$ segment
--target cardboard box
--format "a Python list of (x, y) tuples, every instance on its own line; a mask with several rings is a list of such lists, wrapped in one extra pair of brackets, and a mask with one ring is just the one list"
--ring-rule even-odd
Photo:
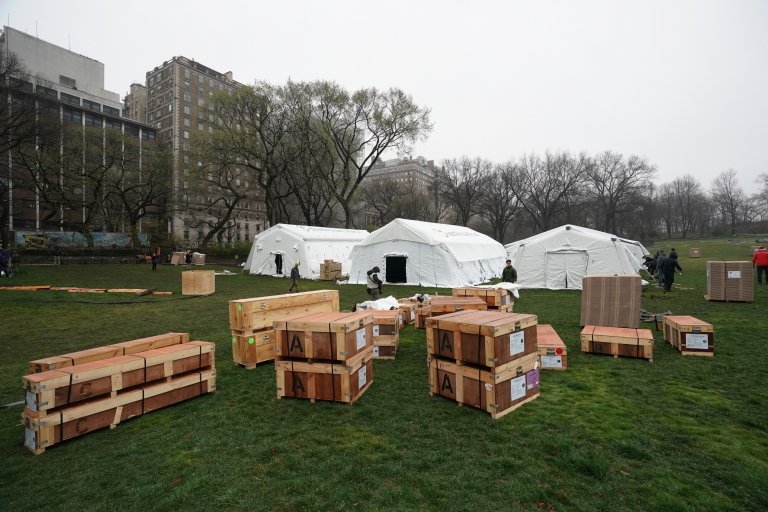
[(640, 276), (634, 275), (620, 275), (616, 276), (598, 275), (584, 276), (582, 283), (581, 314), (580, 326), (593, 325), (611, 327), (634, 328), (639, 327), (641, 305), (642, 285)]

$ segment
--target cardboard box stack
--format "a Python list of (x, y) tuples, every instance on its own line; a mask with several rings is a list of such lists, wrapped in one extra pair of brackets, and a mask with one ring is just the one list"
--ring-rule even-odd
[(539, 396), (539, 369), (537, 337), (537, 319), (535, 315), (485, 311), (464, 311), (426, 319), (430, 392), (487, 412), (496, 420)]
[(289, 397), (350, 403), (356, 401), (373, 383), (373, 315), (366, 311), (352, 313), (317, 313), (274, 322), (276, 350), (276, 385), (278, 398)]
[(25, 431), (24, 445), (36, 455), (64, 441), (104, 427), (113, 428), (123, 421), (181, 401), (215, 391), (216, 379), (214, 351), (215, 344), (202, 341), (189, 341), (188, 333), (169, 333), (33, 361), (29, 365), (31, 373), (21, 378), (26, 394), (26, 406), (21, 416)]
[(320, 280), (336, 280), (342, 277), (342, 265), (340, 262), (336, 262), (330, 259), (326, 259), (323, 263), (320, 264)]
[(754, 298), (753, 272), (751, 261), (707, 261), (707, 291), (706, 300), (717, 301), (752, 302)]
[(316, 291), (233, 300), (229, 302), (229, 318), (232, 337), (232, 350), (234, 362), (248, 369), (254, 369), (257, 364), (275, 359), (275, 334), (273, 325), (275, 321), (317, 312), (339, 312), (339, 292), (335, 290), (320, 290)]
[(631, 328), (638, 328), (640, 319), (642, 285), (641, 278), (637, 275), (595, 275), (583, 277), (582, 284), (581, 317), (580, 326), (588, 325), (597, 326)]

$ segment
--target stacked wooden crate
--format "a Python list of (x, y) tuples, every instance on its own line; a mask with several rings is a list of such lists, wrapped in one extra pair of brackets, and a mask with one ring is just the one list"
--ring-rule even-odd
[(403, 299), (398, 299), (399, 309), (402, 315), (403, 320), (404, 324), (409, 324), (413, 325), (416, 321), (416, 311), (419, 306), (419, 303), (407, 298)]
[(317, 313), (274, 322), (276, 342), (276, 385), (278, 398), (289, 397), (352, 403), (358, 399), (370, 386), (373, 381), (373, 316), (368, 310), (352, 313)]
[(215, 271), (211, 270), (193, 270), (182, 272), (182, 295), (212, 295), (215, 291)]
[(545, 324), (537, 324), (537, 335), (538, 351), (542, 369), (563, 370), (567, 369), (567, 348), (565, 344), (551, 325)]
[(715, 301), (750, 302), (754, 301), (754, 290), (751, 261), (707, 261), (707, 291), (706, 300)]
[(595, 275), (583, 277), (582, 284), (581, 317), (580, 326), (588, 325), (597, 326), (631, 328), (637, 328), (639, 325), (641, 305), (642, 283), (641, 278), (636, 275)]
[(31, 373), (21, 378), (26, 394), (26, 406), (21, 416), (25, 431), (25, 446), (38, 455), (54, 445), (104, 427), (114, 428), (120, 422), (184, 400), (215, 391), (215, 344), (202, 341), (190, 341), (187, 333), (169, 333), (160, 335), (32, 361), (29, 365)]
[(327, 259), (322, 263), (320, 265), (320, 280), (335, 280), (339, 279), (342, 275), (342, 264), (331, 259)]
[(229, 316), (232, 339), (233, 362), (252, 370), (257, 364), (275, 359), (275, 336), (273, 324), (276, 321), (317, 312), (339, 312), (339, 294), (337, 290), (321, 290), (315, 291), (233, 300), (229, 302)]
[(653, 362), (653, 333), (648, 329), (625, 328), (588, 325), (583, 328), (581, 335), (581, 352), (611, 355), (615, 358), (621, 356), (647, 359), (649, 362)]
[(508, 312), (512, 312), (514, 307), (515, 299), (514, 295), (510, 290), (503, 288), (467, 286), (465, 286), (451, 289), (453, 297), (478, 297), (485, 301), (489, 310), (494, 310)]
[(417, 328), (426, 328), (426, 319), (438, 316), (461, 311), (483, 311), (487, 310), (487, 305), (485, 301), (478, 297), (433, 296), (428, 300), (421, 304), (416, 310), (416, 320), (415, 324)]
[(676, 316), (670, 315), (664, 317), (664, 331), (663, 329), (664, 340), (669, 342), (672, 346), (678, 349), (683, 355), (714, 356), (714, 330), (712, 324), (703, 321), (691, 316)]
[(456, 401), (459, 405), (466, 404), (488, 412), (493, 419), (497, 419), (539, 396), (539, 369), (537, 335), (537, 319), (535, 315), (485, 311), (463, 311), (427, 319), (427, 338), (430, 392)]
[(373, 335), (373, 355), (374, 359), (395, 359), (399, 345), (399, 334), (400, 328), (404, 325), (403, 320), (403, 315), (399, 309), (394, 310), (371, 310), (369, 311), (373, 316), (372, 337)]

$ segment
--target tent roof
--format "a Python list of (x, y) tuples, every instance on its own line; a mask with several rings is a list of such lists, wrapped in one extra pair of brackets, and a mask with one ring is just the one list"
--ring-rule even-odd
[(633, 240), (625, 239), (609, 233), (574, 225), (567, 224), (532, 236), (528, 238), (509, 243), (504, 246), (508, 249), (524, 245), (528, 245), (543, 241), (567, 232), (587, 238), (597, 240), (618, 241), (638, 247), (645, 251), (645, 248), (638, 242)]
[(352, 241), (357, 242), (362, 240), (370, 234), (364, 230), (357, 230), (337, 228), (297, 225), (279, 223), (260, 233), (254, 239), (254, 241), (264, 238), (276, 232), (281, 231), (287, 233), (305, 241)]

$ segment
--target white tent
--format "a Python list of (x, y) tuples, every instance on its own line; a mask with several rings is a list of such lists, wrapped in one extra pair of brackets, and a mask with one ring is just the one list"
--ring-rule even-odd
[[(363, 240), (369, 233), (364, 230), (357, 230), (283, 224), (276, 224), (255, 237), (251, 250), (244, 268), (251, 274), (280, 275), (288, 275), (295, 262), (300, 262), (300, 273), (303, 278), (312, 279), (319, 278), (321, 264), (326, 258), (342, 263), (342, 275), (349, 272), (349, 259), (353, 246)], [(277, 274), (277, 260), (282, 262), (282, 274)]]
[(506, 258), (504, 247), (493, 239), (466, 227), (401, 219), (396, 219), (385, 226), (373, 232), (352, 250), (349, 284), (366, 284), (367, 271), (377, 265), (381, 270), (379, 276), (384, 283), (408, 284), (435, 287), (455, 287), (481, 283), (500, 275)]
[(642, 256), (649, 253), (639, 242), (620, 238), (612, 234), (572, 225), (565, 225), (526, 239), (514, 242), (505, 246), (510, 259), (518, 274), (518, 283), (524, 288), (573, 289), (581, 289), (583, 275), (615, 275), (638, 274), (642, 264)]

